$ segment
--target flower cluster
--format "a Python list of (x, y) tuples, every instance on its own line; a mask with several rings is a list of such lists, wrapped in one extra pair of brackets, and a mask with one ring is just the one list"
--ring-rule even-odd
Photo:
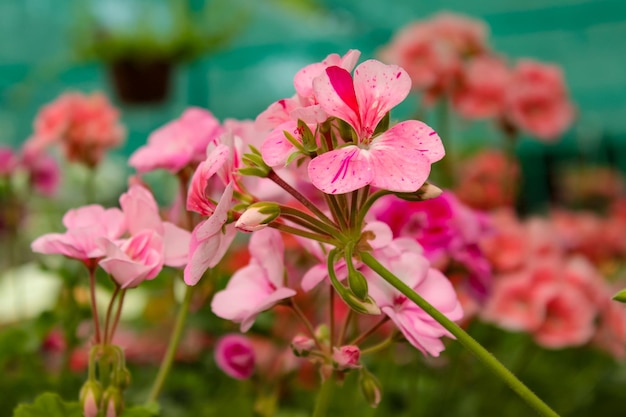
[(106, 96), (100, 93), (95, 93), (88, 95), (78, 92), (70, 92), (62, 95), (41, 109), (34, 122), (34, 132), (25, 145), (28, 150), (39, 150), (54, 144), (59, 144), (68, 160), (78, 162), (92, 168), (98, 165), (107, 150), (119, 146), (125, 138), (125, 130), (119, 121), (119, 113), (116, 108), (112, 106)]
[(382, 48), (380, 54), (383, 60), (400, 65), (407, 69), (415, 89), (424, 93), (423, 100), (426, 105), (431, 105), (438, 100), (449, 100), (454, 110), (462, 117), (468, 119), (493, 119), (507, 132), (522, 131), (542, 140), (555, 140), (569, 128), (575, 116), (575, 110), (569, 98), (562, 73), (558, 66), (539, 62), (531, 59), (521, 59), (514, 65), (509, 65), (503, 57), (494, 51), (488, 44), (487, 28), (483, 22), (451, 13), (440, 13), (428, 19), (414, 22), (399, 30), (389, 44)]

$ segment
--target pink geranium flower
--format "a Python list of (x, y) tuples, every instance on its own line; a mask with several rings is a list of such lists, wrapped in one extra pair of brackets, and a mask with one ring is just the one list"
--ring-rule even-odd
[(215, 357), (216, 363), (221, 370), (233, 378), (242, 380), (248, 378), (253, 374), (255, 366), (255, 353), (254, 348), (249, 339), (242, 335), (236, 334), (231, 334), (223, 336), (219, 339), (215, 347)]
[(118, 240), (104, 238), (100, 239), (100, 244), (105, 252), (105, 258), (100, 261), (100, 266), (106, 271), (111, 274), (114, 280), (123, 288), (135, 287), (145, 280), (149, 280), (156, 277), (164, 265), (180, 267), (186, 264), (190, 239), (190, 233), (169, 222), (163, 222), (160, 216), (158, 206), (153, 196), (147, 189), (140, 185), (133, 185), (120, 198), (120, 204), (126, 220), (130, 236), (128, 239)]
[(294, 296), (297, 292), (284, 286), (284, 245), (279, 231), (268, 228), (254, 233), (250, 240), (249, 247), (251, 259), (249, 264), (235, 273), (230, 280), (225, 289), (215, 295), (211, 304), (212, 311), (218, 316), (241, 324), (241, 331), (244, 332), (250, 329), (258, 314), (270, 308), (282, 300)]
[(314, 90), (321, 107), (330, 115), (343, 120), (352, 126), (356, 133), (356, 141), (318, 156), (311, 161), (308, 168), (309, 176), (313, 184), (325, 193), (340, 194), (356, 190), (370, 184), (377, 187), (393, 191), (410, 192), (417, 190), (426, 180), (430, 172), (430, 165), (444, 157), (444, 150), (439, 136), (424, 123), (413, 120), (399, 123), (380, 135), (374, 136), (375, 129), (384, 116), (407, 96), (410, 90), (411, 82), (405, 71), (397, 66), (384, 64), (373, 59), (358, 65), (353, 78), (348, 71), (339, 67), (328, 67), (323, 74), (314, 80)]
[(105, 252), (98, 243), (100, 238), (115, 239), (119, 238), (126, 230), (126, 221), (122, 212), (116, 208), (106, 209), (98, 205), (89, 205), (68, 211), (64, 216), (62, 221), (68, 230), (64, 233), (53, 233), (44, 235), (36, 239), (31, 245), (32, 251), (47, 254), (59, 254), (86, 262), (91, 259), (95, 259), (104, 256)]
[(514, 70), (507, 97), (508, 109), (508, 117), (514, 126), (533, 135), (542, 140), (555, 140), (569, 128), (575, 118), (575, 110), (568, 96), (562, 72), (557, 66), (545, 64), (530, 60), (521, 60)]
[(215, 266), (222, 259), (236, 235), (236, 229), (234, 223), (226, 224), (228, 217), (228, 212), (232, 206), (233, 189), (234, 185), (230, 183), (226, 187), (219, 201), (210, 217), (197, 225), (192, 232), (189, 248), (188, 263), (184, 271), (184, 280), (187, 285), (195, 285), (200, 279), (207, 269)]
[(149, 136), (147, 145), (141, 147), (130, 156), (129, 164), (139, 172), (146, 172), (158, 169), (166, 169), (172, 173), (176, 173), (196, 160), (198, 156), (203, 157), (207, 146), (219, 136), (223, 130), (218, 121), (210, 111), (199, 108), (191, 107), (184, 111), (181, 117), (157, 129)]
[(469, 119), (479, 119), (496, 117), (504, 113), (506, 101), (506, 94), (510, 78), (510, 72), (504, 61), (495, 57), (483, 55), (474, 58), (467, 63), (463, 69), (459, 88), (455, 89), (452, 99), (454, 107), (462, 117)]
[[(444, 336), (453, 337), (437, 321), (372, 271), (365, 268), (365, 273), (369, 283), (369, 293), (381, 310), (385, 314), (392, 320), (410, 343), (426, 355), (438, 356), (440, 352), (444, 350), (444, 345), (440, 338)], [(428, 260), (419, 252), (412, 250), (400, 252), (396, 257), (386, 257), (383, 251), (376, 251), (378, 259), (395, 275), (451, 320), (460, 320), (463, 315), (462, 309), (451, 283), (442, 273), (430, 267)]]
[(54, 101), (41, 109), (34, 123), (34, 135), (27, 141), (26, 148), (30, 150), (40, 150), (55, 142), (60, 144), (68, 160), (80, 162), (90, 167), (96, 166), (102, 158), (106, 150), (120, 145), (125, 138), (125, 130), (119, 121), (119, 112), (111, 104), (105, 95), (98, 92), (88, 95), (78, 92), (70, 92), (62, 95)]

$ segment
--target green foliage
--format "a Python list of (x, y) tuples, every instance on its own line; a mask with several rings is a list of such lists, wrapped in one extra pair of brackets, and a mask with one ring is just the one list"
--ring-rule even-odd
[(14, 412), (13, 417), (83, 417), (82, 408), (78, 402), (66, 402), (57, 394), (47, 392), (37, 397), (33, 404), (23, 404), (18, 406)]
[(132, 28), (113, 29), (99, 22), (97, 18), (88, 13), (81, 20), (72, 39), (76, 52), (80, 58), (89, 60), (93, 59), (108, 62), (130, 61), (135, 62), (148, 62), (163, 61), (176, 62), (193, 60), (204, 54), (210, 54), (227, 45), (241, 30), (247, 19), (245, 10), (229, 7), (226, 1), (210, 1), (202, 11), (192, 11), (186, 1), (170, 0), (167, 4), (167, 14), (172, 20), (165, 25), (150, 20), (152, 4), (148, 1), (141, 10), (141, 17)]

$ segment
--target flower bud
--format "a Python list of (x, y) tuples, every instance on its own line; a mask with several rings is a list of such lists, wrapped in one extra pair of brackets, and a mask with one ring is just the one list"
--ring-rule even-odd
[(368, 296), (363, 300), (360, 299), (347, 288), (346, 291), (339, 292), (340, 296), (347, 305), (355, 311), (362, 314), (375, 315), (380, 315), (381, 311), (372, 298)]
[(622, 303), (626, 303), (626, 289), (622, 289), (622, 290), (615, 294), (612, 298), (614, 300)]
[(235, 225), (236, 228), (245, 232), (254, 232), (263, 229), (280, 215), (280, 210), (277, 204), (269, 202), (259, 202), (248, 206), (247, 210), (240, 216)]
[(81, 388), (79, 397), (81, 405), (83, 409), (83, 413), (84, 417), (97, 417), (99, 410), (99, 405), (102, 395), (102, 389), (101, 385), (98, 381), (94, 380), (88, 380)]
[(308, 356), (310, 352), (315, 346), (315, 341), (311, 338), (301, 335), (296, 335), (293, 339), (291, 343), (291, 347), (295, 356), (300, 357), (304, 357)]
[(369, 405), (373, 408), (376, 408), (379, 404), (382, 398), (382, 387), (379, 380), (370, 372), (365, 368), (361, 368), (359, 378), (359, 385), (364, 396)]
[(343, 370), (360, 368), (361, 364), (359, 363), (360, 359), (360, 349), (356, 346), (350, 345), (345, 346), (341, 346), (340, 348), (334, 347), (332, 357), (336, 367), (338, 371), (343, 371)]
[(436, 186), (427, 182), (425, 182), (417, 191), (413, 192), (398, 192), (393, 194), (406, 201), (422, 201), (431, 199), (435, 198), (439, 196), (443, 193), (443, 190)]
[(215, 359), (218, 366), (225, 373), (233, 378), (242, 380), (250, 377), (254, 371), (255, 365), (255, 355), (253, 347), (249, 339), (242, 335), (236, 334), (230, 334), (221, 338), (217, 343), (215, 349)]
[(116, 417), (120, 415), (123, 409), (123, 399), (121, 391), (117, 387), (113, 386), (109, 386), (104, 392), (102, 396), (101, 408), (105, 411), (105, 417)]

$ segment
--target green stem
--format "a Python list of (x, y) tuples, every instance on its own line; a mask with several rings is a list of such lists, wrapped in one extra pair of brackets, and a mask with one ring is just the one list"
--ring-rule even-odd
[(127, 289), (123, 289), (120, 294), (118, 301), (117, 309), (113, 323), (111, 328), (110, 335), (111, 341), (113, 338), (120, 320), (124, 299)]
[(182, 303), (179, 308), (174, 328), (172, 332), (167, 350), (163, 358), (159, 371), (150, 391), (146, 404), (146, 406), (156, 401), (164, 384), (166, 378), (170, 370), (174, 360), (175, 354), (182, 336), (183, 331), (191, 302), (194, 286), (186, 286), (184, 298)]
[(330, 396), (334, 387), (333, 377), (329, 376), (322, 384), (318, 393), (313, 413), (313, 417), (326, 417), (327, 413), (328, 405), (330, 400)]
[(94, 340), (95, 344), (100, 344), (102, 339), (101, 337), (100, 322), (98, 313), (97, 309), (95, 289), (95, 265), (88, 265), (89, 272), (90, 290), (90, 297), (92, 314), (94, 322)]
[(340, 234), (333, 224), (329, 224), (319, 220), (312, 216), (300, 210), (290, 207), (282, 205), (278, 205), (282, 216), (288, 217), (292, 219), (298, 218), (309, 224), (299, 223), (306, 227), (312, 228), (321, 233), (327, 234), (336, 238), (339, 240)]
[(540, 415), (550, 417), (558, 417), (558, 414), (539, 398), (489, 352), (466, 332), (430, 304), (377, 261), (370, 253), (365, 252), (361, 254), (363, 262), (409, 299), (421, 308), (438, 322), (447, 330), (454, 335), (461, 344), (468, 349), (486, 366), (498, 376), (530, 406)]
[(380, 351), (385, 349), (393, 344), (393, 335), (392, 335), (381, 342), (375, 345), (365, 349), (361, 350), (361, 355), (366, 355), (368, 354), (380, 352)]
[(294, 235), (300, 236), (335, 246), (338, 244), (337, 240), (330, 237), (317, 234), (283, 224), (274, 222), (267, 225), (270, 227)]
[(325, 215), (320, 209), (303, 195), (287, 183), (281, 178), (273, 171), (270, 171), (267, 177), (289, 193), (313, 213), (318, 216), (319, 219), (330, 224), (334, 224), (332, 220)]
[(112, 338), (112, 334), (110, 331), (110, 324), (111, 316), (115, 302), (120, 291), (120, 286), (116, 282), (115, 287), (108, 306), (105, 318), (104, 333), (104, 344), (109, 344)]
[(390, 319), (386, 316), (376, 323), (366, 331), (357, 337), (348, 344), (353, 345), (357, 345), (364, 340), (369, 336), (372, 334), (388, 321)]
[(358, 216), (355, 222), (358, 228), (362, 227), (363, 222), (366, 215), (373, 204), (380, 198), (384, 196), (393, 193), (387, 190), (379, 190), (371, 194), (366, 200), (361, 204), (358, 212)]
[(322, 345), (316, 336), (315, 331), (311, 323), (306, 316), (294, 301), (291, 299), (289, 304), (298, 317), (304, 325), (320, 351), (325, 351)]

